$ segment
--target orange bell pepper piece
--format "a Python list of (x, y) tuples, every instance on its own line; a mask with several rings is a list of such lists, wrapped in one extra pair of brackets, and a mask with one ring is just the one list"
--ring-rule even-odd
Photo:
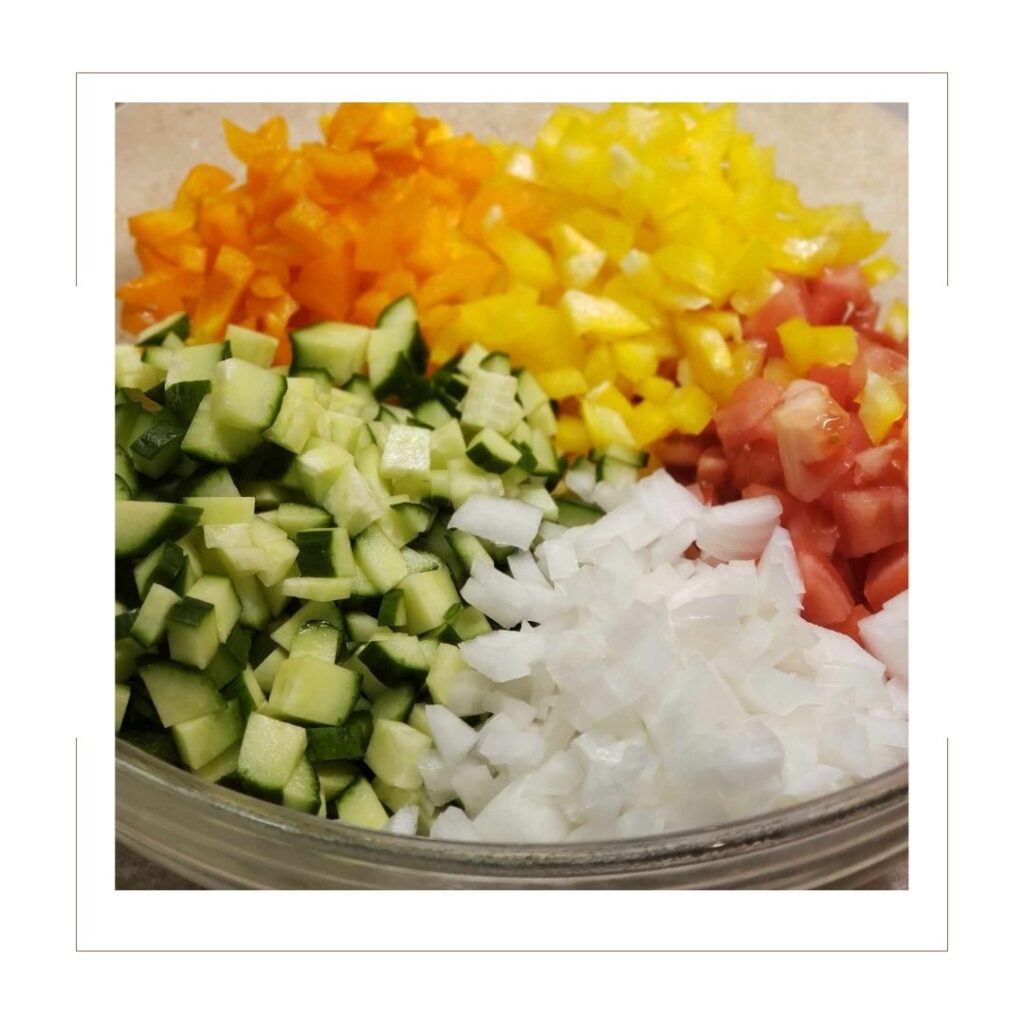
[(256, 268), (246, 253), (225, 244), (218, 252), (211, 273), (204, 281), (191, 322), (192, 337), (200, 341), (214, 341), (222, 337), (234, 310)]
[(349, 314), (357, 287), (357, 281), (350, 253), (347, 248), (338, 252), (325, 255), (307, 264), (300, 269), (297, 277), (291, 286), (291, 295), (297, 304), (307, 308), (319, 319), (343, 321)]
[(144, 245), (157, 246), (190, 230), (195, 222), (195, 214), (192, 209), (179, 207), (170, 209), (152, 210), (129, 218), (129, 230), (136, 241)]
[(197, 209), (203, 199), (220, 194), (228, 188), (234, 180), (233, 176), (222, 169), (210, 164), (198, 164), (190, 169), (175, 197), (174, 206)]

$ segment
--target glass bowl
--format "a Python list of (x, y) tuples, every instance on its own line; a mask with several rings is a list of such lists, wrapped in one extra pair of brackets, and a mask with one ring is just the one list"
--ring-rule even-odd
[(318, 889), (348, 888), (459, 889), (677, 888), (718, 889), (854, 888), (867, 885), (902, 861), (907, 850), (908, 768), (903, 766), (837, 793), (772, 813), (719, 826), (636, 839), (566, 844), (489, 844), (446, 842), (367, 831), (282, 808), (196, 778), (118, 739), (115, 772), (117, 837), (132, 850), (207, 888)]

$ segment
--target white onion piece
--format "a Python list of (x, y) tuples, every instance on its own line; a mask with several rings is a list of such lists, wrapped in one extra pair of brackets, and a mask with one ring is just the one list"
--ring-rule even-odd
[(409, 804), (399, 809), (384, 826), (384, 831), (397, 835), (413, 836), (416, 834), (419, 810), (415, 805)]
[(779, 499), (773, 495), (763, 496), (705, 508), (697, 525), (697, 544), (705, 553), (723, 561), (735, 559), (753, 559), (761, 555), (777, 527), (782, 508)]
[(511, 545), (521, 549), (528, 549), (537, 534), (542, 518), (542, 511), (537, 507), (518, 500), (478, 494), (470, 497), (454, 512), (449, 523), (450, 528), (461, 530), (495, 543)]
[(909, 642), (908, 635), (908, 593), (904, 592), (887, 602), (879, 612), (861, 620), (859, 624), (860, 634), (869, 651), (879, 659), (894, 676), (908, 677)]
[(464, 841), (468, 842), (479, 841), (480, 836), (472, 822), (463, 810), (457, 807), (451, 806), (442, 811), (437, 817), (433, 823), (430, 834), (433, 839), (452, 841)]
[(437, 704), (427, 704), (424, 710), (428, 728), (435, 745), (446, 765), (453, 765), (463, 760), (476, 743), (478, 738), (475, 730), (445, 707)]

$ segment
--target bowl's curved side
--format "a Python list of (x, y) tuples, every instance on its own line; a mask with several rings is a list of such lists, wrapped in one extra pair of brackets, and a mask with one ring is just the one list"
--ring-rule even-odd
[(333, 889), (340, 888), (810, 888), (841, 885), (853, 887), (880, 874), (898, 862), (907, 849), (908, 771), (905, 766), (831, 796), (778, 812), (719, 827), (632, 840), (544, 846), (448, 843), (365, 831), (280, 808), (199, 780), (119, 740), (117, 746), (117, 830), (120, 841), (173, 871), (208, 888)]

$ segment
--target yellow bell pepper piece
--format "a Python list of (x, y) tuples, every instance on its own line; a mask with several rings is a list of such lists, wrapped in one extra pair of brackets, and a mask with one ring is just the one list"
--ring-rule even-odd
[(651, 376), (639, 382), (636, 387), (636, 393), (643, 398), (659, 403), (665, 403), (675, 389), (671, 381), (663, 377), (657, 376)]
[(816, 365), (835, 366), (852, 364), (858, 355), (856, 331), (851, 327), (845, 325), (812, 327), (803, 318), (792, 318), (779, 326), (778, 333), (787, 361), (799, 375)]
[(616, 386), (609, 382), (604, 382), (591, 389), (586, 396), (586, 400), (593, 404), (599, 404), (617, 412), (624, 420), (628, 420), (633, 408), (630, 402)]
[(891, 383), (883, 376), (869, 369), (864, 389), (857, 399), (859, 406), (859, 416), (873, 444), (880, 444), (885, 438), (894, 424), (900, 420), (906, 410), (906, 405)]
[(686, 385), (673, 391), (665, 405), (665, 409), (672, 426), (681, 433), (690, 434), (699, 434), (707, 427), (717, 407), (715, 402), (709, 395), (696, 385)]
[(616, 376), (616, 368), (613, 355), (609, 346), (603, 345), (596, 345), (586, 356), (583, 367), (583, 374), (589, 386), (595, 386), (603, 382), (613, 381)]
[(551, 233), (551, 240), (554, 251), (556, 263), (563, 282), (569, 288), (584, 289), (593, 282), (600, 272), (606, 260), (606, 253), (598, 246), (569, 224), (563, 222), (555, 225)]
[(649, 330), (651, 326), (619, 303), (611, 299), (588, 294), (579, 290), (572, 289), (565, 292), (561, 300), (561, 305), (577, 335), (587, 335), (610, 339), (630, 338)]
[(886, 314), (883, 324), (883, 330), (896, 340), (902, 343), (906, 341), (909, 333), (909, 313), (907, 305), (899, 300), (894, 300)]
[(557, 419), (556, 426), (555, 442), (559, 450), (573, 454), (586, 452), (591, 446), (590, 434), (582, 419), (564, 414)]
[(584, 398), (581, 402), (581, 410), (585, 426), (594, 445), (603, 446), (614, 444), (622, 444), (635, 447), (635, 441), (622, 415), (612, 407)]
[(680, 320), (679, 329), (684, 342), (689, 370), (695, 383), (715, 397), (730, 390), (734, 372), (734, 365), (731, 351), (721, 332), (701, 319), (689, 321)]
[(485, 231), (484, 239), (491, 251), (503, 262), (514, 277), (541, 291), (551, 289), (559, 282), (553, 259), (544, 248), (534, 240), (499, 220), (488, 227)]
[(665, 407), (656, 403), (646, 400), (633, 407), (628, 423), (632, 435), (637, 445), (644, 447), (670, 434), (674, 430), (674, 425)]
[(784, 388), (797, 378), (797, 374), (785, 359), (779, 358), (771, 358), (766, 362), (762, 375), (766, 379), (775, 382)]
[(862, 265), (862, 273), (869, 287), (873, 287), (895, 276), (899, 271), (899, 265), (888, 256), (882, 255)]
[(588, 390), (589, 384), (581, 371), (575, 367), (568, 366), (563, 368), (539, 372), (536, 378), (541, 387), (550, 398), (558, 400), (583, 394)]
[(658, 352), (654, 345), (642, 342), (619, 342), (612, 345), (612, 350), (615, 363), (619, 373), (628, 380), (636, 384), (656, 374), (658, 365)]

